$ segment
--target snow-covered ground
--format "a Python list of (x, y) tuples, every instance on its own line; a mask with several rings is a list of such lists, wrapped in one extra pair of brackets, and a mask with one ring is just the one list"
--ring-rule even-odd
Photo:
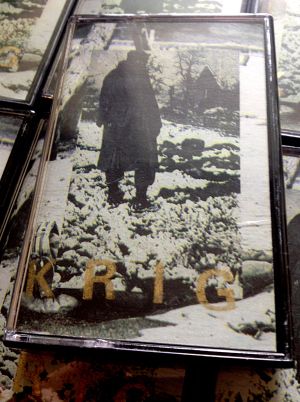
[(0, 95), (3, 97), (15, 99), (25, 100), (31, 85), (37, 71), (22, 71), (20, 72), (16, 72), (12, 73), (6, 72), (0, 72)]
[[(61, 231), (61, 237), (56, 268), (55, 287), (64, 295), (72, 289), (78, 293), (83, 288), (86, 265), (90, 259), (109, 259), (118, 263), (116, 278), (112, 279), (117, 299), (129, 297), (129, 305), (134, 300), (142, 300), (141, 311), (127, 320), (116, 312), (111, 322), (102, 322), (101, 316), (88, 325), (78, 325), (65, 313), (64, 325), (52, 325), (52, 321), (37, 318), (38, 326), (33, 329), (58, 334), (66, 334), (109, 337), (114, 326), (113, 337), (171, 343), (259, 350), (275, 350), (275, 326), (268, 313), (274, 314), (274, 292), (264, 292), (259, 295), (237, 302), (231, 313), (210, 311), (203, 305), (197, 304), (196, 289), (200, 273), (209, 268), (230, 270), (234, 273), (243, 271), (243, 259), (260, 251), (267, 255), (271, 252), (268, 247), (263, 249), (258, 239), (254, 249), (247, 247), (242, 249), (239, 228), (239, 185), (241, 172), (238, 161), (240, 138), (215, 130), (179, 124), (164, 120), (158, 142), (160, 168), (154, 183), (149, 190), (149, 196), (156, 208), (142, 213), (135, 212), (130, 205), (135, 193), (133, 172), (126, 174), (121, 186), (125, 194), (125, 203), (113, 208), (107, 203), (107, 188), (104, 174), (96, 168), (101, 144), (101, 130), (91, 121), (81, 121), (76, 149), (72, 152), (60, 152), (57, 161), (50, 162), (48, 172), (51, 177), (44, 182), (48, 185), (38, 215), (37, 224), (50, 219), (56, 220)], [(156, 265), (160, 261), (164, 266), (164, 290), (163, 301), (169, 311), (158, 314), (142, 306), (152, 296)], [(33, 311), (59, 311), (66, 308), (66, 297), (61, 297), (51, 307), (51, 302), (24, 303)], [(75, 300), (70, 297), (70, 305), (77, 306), (80, 322), (85, 319), (80, 310), (85, 303), (75, 295)], [(183, 153), (185, 141), (192, 141), (199, 145), (191, 154)], [(191, 170), (186, 158), (202, 162), (196, 170)], [(33, 328), (24, 314), (21, 325), (23, 329)], [(260, 176), (254, 175), (253, 180), (260, 182)], [(70, 176), (70, 166), (74, 167)], [(66, 203), (66, 192), (69, 196)]]
[[(276, 340), (275, 333), (271, 331), (272, 323), (272, 317), (268, 317), (268, 311), (273, 311), (273, 306), (274, 292), (264, 292), (256, 296), (236, 302), (236, 308), (232, 310), (218, 311), (212, 311), (201, 305), (195, 305), (173, 310), (169, 312), (157, 315), (148, 316), (149, 319), (162, 322), (165, 326), (162, 328), (149, 328), (141, 330), (141, 335), (133, 340), (144, 342), (153, 342), (154, 339), (158, 339), (163, 343), (185, 344), (190, 345), (198, 345), (210, 347), (218, 347), (219, 340), (217, 334), (222, 338), (222, 347), (231, 349), (258, 350), (272, 350)], [(265, 325), (269, 323), (269, 332), (260, 331), (260, 324)], [(226, 303), (218, 303), (215, 307), (219, 308), (226, 307)], [(242, 328), (248, 326), (249, 334), (243, 333)]]
[(300, 386), (296, 376), (296, 369), (269, 369), (263, 370), (259, 368), (244, 367), (236, 367), (228, 368), (219, 371), (216, 387), (215, 402), (225, 402), (223, 401), (233, 402), (239, 400), (243, 402), (251, 401), (268, 402), (277, 402), (281, 401), (292, 402), (300, 400)]
[(300, 84), (299, 73), (299, 61), (300, 37), (300, 21), (299, 2), (295, 0), (284, 0), (286, 1), (261, 2), (261, 8), (260, 12), (266, 12), (272, 14), (274, 18), (276, 48), (277, 66), (277, 71), (279, 90), (281, 129), (299, 131), (299, 104), (300, 100), (299, 93)]
[[(1, 23), (0, 43), (1, 45), (0, 53), (1, 57), (0, 82), (0, 96), (10, 99), (22, 100), (26, 100), (32, 84), (37, 73), (56, 27), (60, 16), (67, 1), (47, 0), (44, 4), (25, 1), (20, 0), (11, 5), (6, 2), (0, 3)], [(5, 49), (11, 48), (10, 53)], [(25, 13), (26, 18), (22, 18)], [(9, 64), (9, 68), (5, 67)]]

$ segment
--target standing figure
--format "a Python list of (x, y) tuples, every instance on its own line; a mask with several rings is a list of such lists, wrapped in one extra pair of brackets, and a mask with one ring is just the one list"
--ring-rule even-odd
[(147, 196), (147, 189), (155, 181), (155, 173), (158, 167), (157, 138), (162, 125), (159, 110), (146, 66), (148, 58), (146, 53), (139, 51), (130, 51), (127, 56), (127, 60), (121, 62), (104, 79), (100, 95), (98, 122), (98, 127), (104, 126), (103, 138), (98, 167), (105, 172), (108, 189), (108, 201), (111, 205), (116, 206), (123, 202), (124, 194), (119, 187), (119, 182), (124, 176), (124, 171), (135, 171), (135, 179), (136, 196), (134, 202), (134, 207), (141, 210), (151, 206)]

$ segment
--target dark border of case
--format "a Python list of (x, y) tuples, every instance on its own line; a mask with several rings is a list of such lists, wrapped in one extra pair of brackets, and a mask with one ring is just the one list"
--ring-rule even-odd
[(37, 140), (43, 125), (44, 120), (40, 118), (38, 114), (31, 110), (15, 111), (2, 109), (0, 112), (0, 116), (21, 118), (21, 119), (17, 136), (11, 151), (4, 170), (0, 180), (0, 192), (1, 196), (0, 201), (0, 258), (5, 245), (7, 225), (16, 199), (26, 174), (27, 168), (31, 160)]
[[(296, 279), (296, 269), (293, 273), (293, 270), (297, 267), (290, 265), (291, 299), (291, 311), (293, 323), (294, 337), (294, 358), (297, 363), (296, 370), (297, 368), (297, 378), (299, 382), (300, 376), (300, 345), (299, 332), (300, 328), (299, 311), (299, 303), (296, 303), (297, 294), (294, 288)], [(293, 157), (297, 158), (300, 162), (300, 136), (288, 136), (284, 133), (282, 136), (282, 152), (283, 156)], [(287, 238), (289, 246), (291, 246), (291, 240), (292, 240), (289, 236), (289, 225), (287, 225)], [(289, 248), (289, 256), (293, 256), (292, 255)], [(298, 217), (300, 214), (300, 204), (299, 206), (299, 210)], [(295, 215), (289, 223), (298, 215)], [(300, 198), (300, 190), (299, 192), (299, 200)]]
[(25, 100), (21, 100), (17, 99), (4, 97), (0, 95), (0, 108), (26, 109), (34, 108), (34, 104), (38, 97), (41, 91), (48, 73), (49, 73), (52, 64), (60, 42), (67, 25), (68, 20), (73, 10), (77, 3), (77, 0), (66, 0), (66, 3), (61, 14), (58, 19), (54, 30), (48, 42), (48, 44), (41, 61), (38, 67)]
[[(26, 266), (25, 261), (29, 252), (30, 234), (27, 233), (27, 240), (24, 245), (14, 289), (7, 325), (4, 336), (4, 343), (11, 347), (70, 348), (100, 350), (104, 353), (119, 353), (120, 355), (130, 353), (134, 357), (135, 353), (153, 356), (165, 355), (195, 359), (201, 357), (205, 360), (215, 358), (225, 362), (231, 361), (260, 364), (269, 367), (293, 367), (293, 350), (290, 299), (290, 279), (287, 267), (287, 248), (285, 206), (283, 176), (279, 167), (282, 167), (282, 160), (279, 115), (274, 42), (273, 20), (271, 16), (248, 14), (231, 16), (213, 15), (202, 16), (188, 15), (182, 16), (170, 16), (162, 15), (156, 16), (110, 15), (98, 17), (84, 16), (76, 16), (72, 17), (69, 24), (67, 46), (71, 39), (75, 23), (111, 22), (110, 23), (139, 21), (144, 22), (169, 22), (171, 17), (172, 22), (206, 22), (260, 23), (264, 29), (266, 83), (267, 120), (269, 155), (270, 185), (274, 270), (277, 352), (218, 348), (184, 345), (129, 341), (109, 340), (81, 337), (48, 335), (31, 332), (18, 331), (17, 324), (20, 302), (26, 274)], [(42, 180), (41, 176), (51, 148), (59, 101), (58, 91), (54, 100), (54, 106), (50, 125), (45, 143), (45, 150), (40, 167), (40, 173), (37, 183), (38, 190)], [(34, 207), (30, 222), (34, 221)], [(35, 200), (39, 195), (37, 190)]]

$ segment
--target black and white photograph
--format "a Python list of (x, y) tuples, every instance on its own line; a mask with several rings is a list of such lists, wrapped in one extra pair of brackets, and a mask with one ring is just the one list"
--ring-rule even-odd
[(0, 45), (0, 99), (9, 101), (30, 102), (34, 92), (37, 90), (36, 85), (38, 80), (49, 60), (51, 47), (55, 46), (56, 40), (56, 33), (61, 29), (61, 25), (73, 0), (34, 0), (30, 1), (22, 0), (0, 0), (0, 18), (1, 22)]
[[(1, 249), (0, 274), (0, 385), (1, 391), (0, 395), (3, 399), (7, 392), (11, 396), (12, 383), (17, 367), (19, 352), (6, 347), (3, 343), (3, 334), (6, 323), (11, 296), (17, 270), (19, 257), (29, 217), (38, 170), (43, 146), (43, 138), (45, 126), (38, 140), (27, 167), (25, 177), (22, 183), (20, 190), (17, 194), (16, 200), (12, 203), (12, 211), (9, 217), (6, 217), (7, 226), (6, 236), (2, 237), (1, 245), (6, 246)], [(1, 221), (1, 230), (5, 225)]]
[(278, 345), (274, 287), (274, 249), (272, 200), (270, 186), (273, 180), (270, 164), (271, 154), (268, 127), (264, 17), (244, 20), (216, 20), (203, 17), (188, 23), (180, 20), (118, 19), (114, 22), (80, 18), (74, 20), (64, 62), (65, 68), (55, 105), (60, 109), (48, 134), (53, 137), (50, 159), (44, 169), (34, 219), (34, 233), (26, 259), (28, 268), (19, 265), (20, 279), (23, 268), (27, 270), (20, 310), (12, 306), (7, 335), (15, 318), (17, 330), (23, 333), (78, 337), (149, 344), (164, 344), (276, 353)]
[(148, 14), (165, 13), (167, 14), (174, 13), (178, 14), (183, 13), (216, 13), (233, 14), (247, 11), (246, 10), (246, 0), (219, 0), (215, 1), (205, 0), (157, 0), (153, 1), (143, 0), (81, 0), (76, 11), (77, 14), (96, 14), (100, 13), (107, 14), (123, 14), (150, 13)]
[[(218, 371), (215, 400), (220, 402), (226, 400), (233, 402), (239, 400), (243, 401), (256, 400), (267, 402), (271, 400), (278, 401), (282, 400), (289, 401), (295, 401), (300, 398), (299, 367), (298, 362), (295, 368), (287, 370), (273, 369), (262, 370), (257, 368), (241, 367), (233, 367)], [(300, 212), (300, 154), (299, 149), (283, 147), (283, 160), (287, 221), (288, 249), (290, 265), (292, 306), (294, 335), (295, 343), (295, 358), (299, 362), (300, 351), (299, 345), (300, 333), (300, 325), (299, 316), (300, 310), (299, 287), (299, 265), (300, 261), (299, 248)]]
[(299, 91), (300, 85), (299, 72), (299, 64), (300, 24), (300, 6), (298, 1), (294, 0), (260, 0), (260, 4), (258, 8), (258, 12), (271, 13), (274, 19), (277, 60), (278, 80), (279, 90), (280, 106), (281, 128), (286, 131), (300, 132), (299, 125), (299, 118), (300, 102)]
[(297, 401), (300, 396), (300, 385), (296, 376), (296, 369), (279, 369), (273, 368), (263, 369), (256, 367), (250, 367), (240, 366), (238, 367), (228, 367), (219, 371), (214, 400), (216, 402), (234, 402), (238, 400), (242, 402), (253, 401), (267, 402), (272, 401)]

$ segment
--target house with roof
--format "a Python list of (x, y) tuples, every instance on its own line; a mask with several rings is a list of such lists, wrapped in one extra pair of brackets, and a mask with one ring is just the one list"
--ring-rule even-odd
[(203, 65), (200, 69), (194, 81), (194, 83), (191, 89), (190, 98), (192, 104), (194, 109), (196, 109), (200, 112), (213, 108), (218, 107), (225, 107), (231, 110), (237, 110), (239, 107), (239, 97), (237, 93), (238, 88), (231, 90), (225, 87), (223, 83), (219, 80), (217, 76), (211, 69), (208, 65)]

